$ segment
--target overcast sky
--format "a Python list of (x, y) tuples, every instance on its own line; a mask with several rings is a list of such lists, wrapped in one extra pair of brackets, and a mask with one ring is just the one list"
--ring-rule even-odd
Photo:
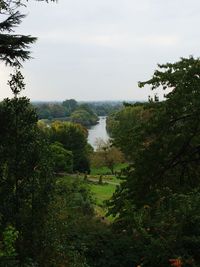
[[(200, 19), (200, 0), (194, 0), (66, 0), (59, 0), (57, 4), (53, 3), (48, 4), (34, 1), (30, 1), (24, 12), (28, 15), (16, 32), (26, 34), (30, 34), (38, 37), (38, 42), (31, 47), (33, 59), (25, 64), (23, 72), (25, 74), (26, 88), (25, 94), (33, 100), (62, 100), (72, 98), (79, 100), (147, 100), (149, 93), (149, 88), (139, 89), (137, 83), (151, 78), (153, 72), (156, 68), (157, 63), (175, 62), (181, 57), (186, 57), (190, 55), (199, 56), (200, 46), (200, 35), (199, 31)], [(0, 76), (1, 84), (0, 95), (1, 99), (10, 95), (6, 82), (10, 69), (1, 64), (0, 69)]]

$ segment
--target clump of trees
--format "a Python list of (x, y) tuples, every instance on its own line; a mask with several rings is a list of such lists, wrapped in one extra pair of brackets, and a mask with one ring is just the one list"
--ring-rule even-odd
[(87, 141), (88, 132), (86, 128), (79, 124), (68, 122), (56, 121), (49, 124), (39, 121), (38, 125), (41, 131), (43, 132), (44, 138), (48, 138), (50, 145), (53, 161), (54, 159), (54, 172), (66, 172), (70, 173), (78, 171), (84, 173), (89, 173), (90, 169), (89, 156), (91, 152), (91, 148)]
[(51, 120), (57, 120), (70, 121), (74, 122), (79, 123), (87, 127), (94, 125), (98, 122), (98, 116), (106, 116), (112, 113), (121, 109), (122, 107), (122, 102), (88, 102), (82, 103), (84, 102), (78, 102), (73, 99), (68, 99), (60, 103), (56, 102), (52, 102), (32, 103), (36, 108), (37, 113), (40, 119), (53, 121)]
[(85, 126), (89, 126), (94, 125), (98, 122), (98, 117), (92, 108), (88, 107), (90, 106), (86, 104), (81, 104), (77, 102), (77, 101), (73, 99), (68, 99), (70, 100), (66, 100), (61, 103), (33, 103), (36, 108), (37, 114), (38, 112), (39, 119), (46, 119), (51, 121), (54, 120), (73, 121), (71, 122), (79, 123)]
[(90, 105), (85, 104), (81, 104), (71, 115), (70, 117), (71, 121), (82, 124), (82, 125), (87, 126), (95, 125), (97, 123), (98, 119), (98, 117), (94, 112), (89, 106)]
[(122, 101), (91, 101), (92, 102), (87, 102), (87, 104), (94, 112), (95, 113), (99, 116), (107, 116), (111, 114), (116, 111), (119, 111), (123, 106), (123, 105)]
[[(13, 93), (14, 97), (10, 99), (6, 98), (0, 104), (0, 120), (1, 124), (0, 135), (0, 266), (9, 267), (19, 266), (59, 266), (58, 258), (54, 257), (58, 248), (55, 243), (51, 246), (47, 230), (46, 223), (48, 218), (52, 218), (52, 225), (59, 221), (49, 209), (53, 202), (57, 194), (56, 187), (56, 180), (53, 173), (54, 161), (52, 154), (54, 151), (54, 156), (58, 156), (55, 147), (50, 146), (49, 139), (49, 135), (44, 133), (38, 126), (38, 117), (28, 98), (19, 96), (20, 92), (24, 89), (25, 85), (23, 80), (23, 76), (20, 71), (21, 63), (25, 60), (30, 58), (29, 45), (34, 42), (36, 38), (29, 36), (13, 34), (13, 29), (20, 24), (24, 16), (20, 13), (19, 8), (26, 1), (5, 1), (0, 2), (0, 13), (1, 19), (0, 28), (1, 32), (0, 37), (0, 59), (10, 66), (15, 67), (15, 73), (11, 75), (11, 79), (8, 83)], [(73, 266), (73, 260), (78, 253), (72, 248), (67, 258), (67, 264)], [(48, 250), (53, 257), (53, 261), (49, 264), (48, 260), (49, 255), (44, 253)], [(58, 231), (56, 235), (50, 237), (55, 240), (59, 238)], [(86, 266), (86, 264), (77, 263), (76, 266)], [(63, 150), (62, 153), (67, 152)]]
[[(8, 224), (13, 228), (13, 239), (15, 240), (14, 232), (19, 233), (15, 248), (17, 257), (15, 262), (23, 263), (30, 258), (38, 257), (43, 249), (43, 245), (45, 238), (43, 234), (44, 228), (44, 222), (46, 218), (47, 209), (53, 195), (54, 179), (51, 169), (51, 158), (48, 144), (43, 138), (37, 125), (37, 116), (27, 97), (17, 97), (24, 86), (22, 74), (18, 71), (11, 78), (10, 85), (15, 97), (11, 99), (5, 99), (0, 105), (0, 118), (1, 126), (0, 137), (1, 141), (0, 150), (0, 213), (1, 217), (0, 228), (0, 233), (6, 233)], [(8, 257), (8, 263), (4, 262), (5, 266), (9, 265), (10, 257)], [(3, 260), (7, 257), (5, 253), (2, 256)], [(11, 237), (11, 245), (12, 243), (12, 235)]]
[(114, 145), (118, 146), (123, 152), (127, 160), (133, 161), (134, 155), (138, 153), (139, 147), (141, 145), (143, 138), (143, 133), (142, 129), (144, 129), (146, 124), (147, 124), (149, 119), (152, 114), (151, 108), (147, 110), (148, 103), (135, 103), (137, 104), (124, 105), (124, 108), (117, 112), (111, 114), (107, 119), (107, 129), (111, 137), (113, 137), (113, 141)]
[(73, 171), (88, 172), (90, 171), (88, 154), (87, 151), (87, 129), (86, 129), (82, 126), (80, 124), (76, 124), (71, 122), (64, 122), (56, 121), (51, 124), (50, 128), (48, 128), (49, 133), (51, 142), (60, 142), (66, 150), (71, 151), (73, 156)]
[(200, 100), (200, 60), (192, 57), (183, 59), (173, 64), (159, 65), (159, 69), (154, 72), (153, 78), (146, 82), (140, 84), (140, 86), (151, 85), (153, 90), (159, 87), (171, 91), (165, 96), (166, 100), (162, 102), (154, 101), (140, 105), (133, 105), (126, 108), (115, 116), (112, 131), (115, 142), (132, 162), (127, 171), (125, 180), (118, 189), (110, 202), (110, 213), (117, 215), (115, 222), (117, 229), (125, 229), (132, 235), (135, 254), (134, 264), (146, 266), (168, 266), (175, 261), (179, 260), (180, 266), (196, 266), (200, 265), (199, 252), (199, 226), (200, 220), (199, 203), (200, 168), (199, 170), (200, 156), (199, 150), (200, 138), (199, 130), (200, 124), (199, 106)]

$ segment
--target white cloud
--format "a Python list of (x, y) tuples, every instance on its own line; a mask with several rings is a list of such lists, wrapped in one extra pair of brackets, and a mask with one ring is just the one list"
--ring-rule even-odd
[(180, 38), (179, 36), (167, 35), (151, 35), (149, 36), (145, 36), (141, 38), (139, 38), (139, 42), (146, 45), (152, 45), (157, 47), (162, 46), (175, 46), (179, 44), (180, 42)]
[(149, 35), (139, 36), (126, 33), (122, 33), (100, 34), (95, 34), (68, 32), (63, 31), (63, 32), (56, 31), (47, 33), (42, 37), (40, 39), (41, 42), (54, 43), (89, 45), (102, 46), (106, 47), (121, 48), (144, 46), (155, 46), (156, 48), (164, 46), (164, 47), (169, 46), (177, 46), (181, 40), (179, 36), (171, 35)]

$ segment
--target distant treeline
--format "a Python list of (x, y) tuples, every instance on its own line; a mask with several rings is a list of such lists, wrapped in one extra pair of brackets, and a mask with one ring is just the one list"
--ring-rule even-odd
[(62, 102), (38, 102), (33, 104), (36, 109), (39, 119), (46, 119), (51, 121), (54, 120), (64, 120), (79, 123), (85, 126), (90, 126), (96, 124), (98, 120), (98, 116), (106, 116), (114, 111), (119, 110), (122, 106), (122, 102), (78, 102), (74, 99), (70, 99)]

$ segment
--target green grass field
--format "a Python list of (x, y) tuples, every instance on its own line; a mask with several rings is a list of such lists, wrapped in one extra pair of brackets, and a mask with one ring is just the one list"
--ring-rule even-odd
[[(102, 167), (100, 168), (92, 168), (91, 171), (90, 175), (87, 176), (87, 182), (92, 194), (95, 205), (95, 211), (97, 216), (100, 217), (105, 217), (106, 213), (107, 213), (108, 209), (105, 203), (105, 201), (110, 199), (115, 191), (118, 184), (119, 185), (121, 181), (121, 180), (115, 176), (111, 174), (110, 170), (106, 167)], [(118, 164), (115, 169), (115, 171), (118, 171), (127, 166), (126, 162), (122, 164)], [(71, 177), (67, 177), (68, 181), (73, 181), (77, 177), (73, 176)], [(101, 175), (103, 184), (98, 184), (98, 182)], [(113, 218), (111, 217), (107, 217), (106, 220), (108, 222), (113, 220)], [(80, 174), (79, 178), (84, 181), (84, 176)]]
[(112, 196), (115, 191), (116, 187), (116, 185), (110, 184), (105, 184), (101, 185), (95, 184), (91, 184), (91, 186), (90, 187), (95, 199), (96, 205), (104, 207), (104, 202), (105, 200), (109, 200)]
[[(120, 184), (121, 180), (114, 175), (113, 176), (111, 172), (107, 167), (103, 166), (105, 167), (96, 168), (92, 167), (90, 175), (88, 175), (88, 178), (90, 182), (90, 188), (94, 198), (95, 202), (95, 211), (98, 217), (104, 217), (109, 209), (106, 206), (105, 201), (110, 199), (115, 191), (118, 184)], [(116, 164), (114, 171), (118, 172), (122, 169), (127, 167), (129, 165), (126, 163)], [(103, 185), (98, 184), (98, 182), (101, 175), (102, 177)], [(113, 217), (107, 217), (107, 221), (113, 221)]]
[[(107, 177), (105, 175), (103, 178), (103, 184), (101, 185), (97, 183), (93, 182), (91, 183), (90, 181), (90, 188), (93, 195), (93, 198), (95, 202), (95, 212), (97, 217), (105, 217), (108, 211), (108, 207), (106, 205), (105, 201), (110, 199), (115, 191), (117, 186), (116, 184), (109, 184), (109, 182), (105, 182), (105, 181)], [(106, 222), (111, 222), (113, 221), (113, 217), (111, 216), (107, 217), (106, 218)], [(115, 178), (111, 178), (114, 179), (115, 179), (115, 181), (118, 185), (120, 182), (120, 180)], [(109, 178), (110, 180), (110, 177)]]
[[(91, 169), (91, 173), (89, 174), (94, 175), (110, 175), (112, 174), (110, 169), (104, 166), (105, 167), (101, 167), (97, 168), (93, 167)], [(117, 164), (114, 169), (114, 171), (120, 171), (122, 169), (127, 167), (129, 165), (126, 163), (119, 163), (121, 164)]]
[[(106, 216), (108, 210), (105, 204), (105, 201), (110, 199), (115, 191), (116, 187), (116, 185), (110, 184), (105, 184), (101, 185), (95, 184), (91, 184), (90, 186), (92, 194), (93, 194), (95, 202), (95, 212), (97, 217), (105, 217), (105, 214)], [(113, 221), (113, 217), (111, 216), (106, 217), (106, 219), (107, 222), (111, 222)]]

